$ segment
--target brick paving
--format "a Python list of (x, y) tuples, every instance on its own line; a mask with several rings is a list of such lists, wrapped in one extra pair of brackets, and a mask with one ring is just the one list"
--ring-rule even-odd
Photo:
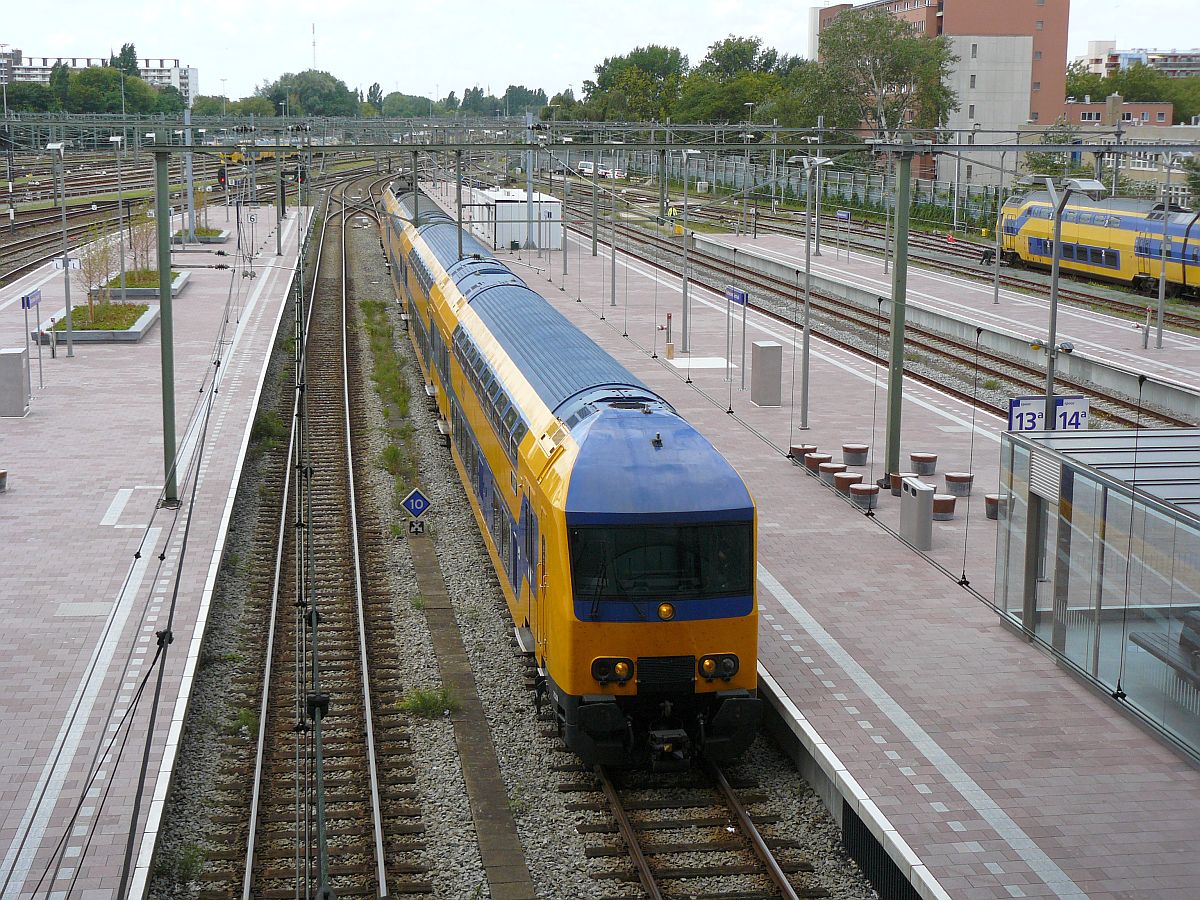
[[(841, 442), (858, 441), (882, 452), (887, 391), (884, 371), (816, 339), (813, 343), (811, 429), (800, 433), (790, 401), (794, 334), (787, 327), (750, 314), (749, 340), (776, 340), (784, 345), (782, 408), (758, 408), (725, 377), (725, 299), (693, 286), (693, 368), (664, 360), (662, 326), (669, 311), (678, 341), (681, 303), (678, 279), (618, 256), (617, 307), (610, 306), (610, 261), (604, 246), (594, 259), (587, 239), (570, 238), (567, 278), (561, 276), (562, 254), (500, 253), (523, 278), (700, 428), (739, 469), (757, 500), (760, 519), (761, 664), (833, 752), (941, 886), (929, 894), (957, 898), (1061, 897), (1195, 899), (1200, 876), (1194, 836), (1200, 823), (1200, 771), (1117, 709), (1107, 697), (1058, 669), (1049, 657), (1002, 626), (992, 607), (996, 525), (984, 517), (983, 493), (997, 484), (999, 420), (964, 405), (928, 387), (906, 384), (902, 458), (915, 449), (939, 453), (938, 471), (975, 471), (975, 490), (969, 513), (960, 499), (956, 520), (936, 524), (933, 552), (917, 554), (894, 536), (900, 500), (884, 495), (878, 517), (870, 518), (785, 458), (790, 441), (806, 440), (839, 458)], [(964, 569), (975, 595), (957, 584)], [(740, 354), (740, 336), (734, 331), (735, 362)]]
[[(163, 479), (159, 326), (134, 345), (76, 344), (74, 359), (43, 349), (45, 388), (39, 390), (36, 351), (32, 362), (33, 398), (27, 417), (0, 419), (0, 466), (9, 472), (9, 491), (0, 496), (0, 543), (6, 551), (6, 576), (0, 583), (0, 715), (7, 726), (0, 733), (0, 897), (70, 896), (106, 900), (117, 895), (155, 679), (150, 677), (129, 733), (118, 727), (152, 666), (159, 632), (176, 604), (135, 847), (138, 866), (130, 895), (140, 897), (166, 792), (249, 425), (295, 258), (298, 216), (292, 209), (283, 224), (284, 256), (275, 256), (274, 214), (264, 206), (254, 236), (262, 267), (254, 280), (200, 267), (174, 302), (176, 404), (180, 459), (180, 510), (156, 509)], [(25, 346), (20, 296), (40, 286), (44, 319), (63, 307), (62, 272), (42, 269), (0, 290), (0, 339), (9, 347)], [(194, 266), (231, 260), (201, 252), (175, 254), (176, 265)], [(211, 415), (206, 433), (188, 426), (211, 398)], [(210, 394), (218, 345), (222, 351), (220, 390)], [(211, 224), (224, 227), (224, 209), (209, 212)], [(122, 755), (104, 753), (114, 735)], [(190, 518), (185, 556), (182, 539)], [(195, 506), (187, 509), (194, 484)]]

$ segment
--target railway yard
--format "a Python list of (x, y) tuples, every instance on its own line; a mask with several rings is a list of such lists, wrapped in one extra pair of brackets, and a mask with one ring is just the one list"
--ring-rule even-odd
[[(1091, 435), (1195, 436), (1200, 425), (1200, 304), (1187, 283), (1164, 292), (1162, 348), (1154, 347), (1153, 295), (987, 255), (991, 240), (822, 215), (823, 245), (813, 257), (809, 211), (762, 194), (690, 196), (658, 168), (630, 163), (622, 180), (540, 159), (536, 132), (512, 121), (485, 139), (453, 124), (386, 140), (373, 131), (319, 154), (297, 139), (291, 179), (269, 159), (254, 171), (207, 147), (187, 173), (182, 145), (150, 145), (122, 159), (120, 212), (113, 154), (79, 149), (63, 158), (65, 192), (47, 152), (10, 154), (10, 219), (0, 224), (0, 336), (21, 357), (24, 412), (0, 419), (0, 526), (13, 573), (1, 585), (0, 680), (8, 734), (0, 743), (0, 897), (204, 900), (416, 896), (505, 900), (714, 900), (1195, 896), (1200, 795), (1200, 677), (1179, 654), (1127, 633), (1132, 562), (1173, 560), (1168, 602), (1145, 587), (1152, 619), (1190, 614), (1196, 555), (1180, 524), (1172, 547), (1151, 546), (1128, 512), (1119, 559), (1071, 560), (1066, 526), (1056, 531), (1058, 568), (1124, 583), (1124, 602), (1049, 591), (1012, 603), (1012, 528), (1025, 526), (1010, 444), (1010, 401), (1046, 393), (1046, 344), (1058, 348), (1057, 393), (1085, 401)], [(119, 253), (139, 226), (172, 236), (203, 224), (205, 237), (156, 248), (147, 267), (162, 285), (186, 270), (188, 288), (150, 296), (141, 335), (94, 342), (83, 322), (91, 304), (114, 305)], [(724, 458), (751, 508), (751, 548), (739, 558), (732, 529), (667, 553), (651, 532), (734, 526), (737, 506), (701, 459)], [(73, 344), (64, 350), (62, 258), (93, 260), (106, 248), (99, 286), (75, 281)], [(906, 489), (938, 482), (927, 544), (913, 538)], [(1085, 664), (1070, 661), (1080, 619), (1094, 601), (1095, 644)], [(741, 560), (749, 596), (704, 580)], [(523, 206), (502, 240), (494, 191)], [(672, 553), (705, 561), (668, 590)], [(630, 129), (625, 146), (659, 159), (655, 142)], [(1072, 530), (1104, 536), (1079, 500)], [(603, 152), (579, 126), (570, 152)], [(622, 528), (649, 544), (620, 555)], [(733, 626), (751, 616), (747, 650)], [(188, 223), (188, 184), (202, 209)], [(724, 739), (749, 748), (723, 760)], [(683, 464), (661, 463), (686, 441)]]

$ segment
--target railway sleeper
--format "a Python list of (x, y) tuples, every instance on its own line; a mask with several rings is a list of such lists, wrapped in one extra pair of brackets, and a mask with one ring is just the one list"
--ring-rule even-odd
[[(655, 869), (653, 873), (657, 881), (682, 881), (698, 878), (710, 878), (730, 876), (764, 875), (764, 867), (760, 864), (728, 864), (730, 865), (687, 867), (666, 867)], [(591, 878), (598, 881), (611, 880), (634, 882), (639, 881), (637, 873), (632, 870), (614, 870), (589, 874)], [(794, 874), (814, 871), (813, 863), (806, 862), (780, 862), (779, 867), (786, 874)]]
[[(653, 811), (662, 810), (708, 808), (719, 806), (720, 803), (711, 799), (696, 798), (689, 800), (645, 799), (622, 800), (622, 806), (627, 810), (646, 810)], [(576, 801), (567, 806), (572, 811), (604, 811), (611, 808), (605, 799), (592, 801)], [(744, 805), (767, 802), (769, 798), (761, 792), (748, 792), (740, 798)]]
[[(630, 822), (635, 831), (676, 830), (695, 827), (726, 827), (734, 823), (730, 816), (701, 816), (681, 819), (667, 819)], [(576, 825), (577, 832), (581, 834), (614, 834), (619, 832), (617, 825), (611, 822), (600, 822), (598, 823), (581, 823)], [(750, 815), (751, 822), (756, 825), (767, 825), (776, 824), (781, 820), (780, 816), (772, 814)]]

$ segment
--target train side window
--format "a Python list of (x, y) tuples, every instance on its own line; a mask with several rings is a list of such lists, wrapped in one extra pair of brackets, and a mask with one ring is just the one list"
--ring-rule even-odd
[(1106, 227), (1117, 228), (1121, 227), (1121, 218), (1117, 216), (1110, 216), (1106, 223)]
[(1079, 224), (1090, 225), (1094, 223), (1094, 215), (1090, 213), (1081, 213), (1078, 217)]
[(518, 415), (515, 409), (510, 407), (503, 418), (504, 429), (507, 433), (511, 431), (517, 419)]
[(1076, 258), (1076, 245), (1068, 244), (1064, 244), (1062, 250), (1062, 259), (1075, 260)]

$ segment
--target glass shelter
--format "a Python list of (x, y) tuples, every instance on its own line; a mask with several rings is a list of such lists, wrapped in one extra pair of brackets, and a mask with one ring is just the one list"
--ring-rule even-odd
[(1000, 489), (1003, 519), (998, 530), (996, 604), (1001, 614), (1032, 638), (1049, 647), (1058, 658), (1097, 683), (1190, 752), (1200, 757), (1200, 429), (1005, 433), (1002, 440)]

